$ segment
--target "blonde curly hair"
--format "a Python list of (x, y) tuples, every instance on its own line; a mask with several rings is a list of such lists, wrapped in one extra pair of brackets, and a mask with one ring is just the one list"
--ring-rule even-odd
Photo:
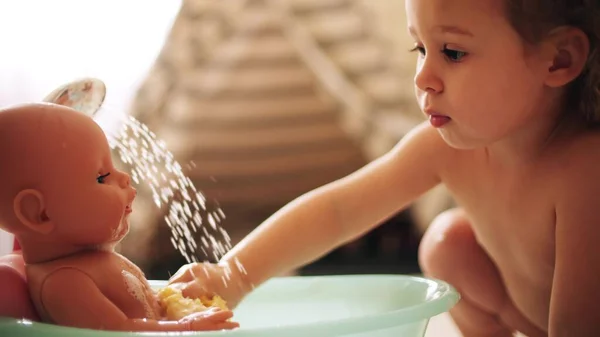
[(588, 37), (590, 44), (590, 51), (587, 63), (579, 77), (570, 85), (567, 102), (569, 107), (577, 107), (589, 123), (593, 125), (600, 125), (600, 119), (600, 0), (506, 0), (508, 19), (524, 40), (530, 43), (537, 43), (552, 29), (562, 26), (571, 26), (582, 30)]

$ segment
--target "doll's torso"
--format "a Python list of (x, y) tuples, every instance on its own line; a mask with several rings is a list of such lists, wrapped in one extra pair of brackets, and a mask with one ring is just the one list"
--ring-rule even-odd
[[(30, 292), (33, 302), (43, 322), (55, 323), (52, 317), (52, 313), (47, 311), (43, 304), (42, 297), (44, 282), (50, 275), (64, 268), (72, 268), (88, 275), (93, 281), (104, 296), (116, 306), (129, 318), (138, 318), (161, 319), (161, 311), (155, 295), (141, 270), (131, 262), (117, 253), (99, 250), (84, 252), (64, 258), (44, 263), (27, 265), (26, 269)], [(69, 284), (64, 285), (64, 297), (69, 296)]]

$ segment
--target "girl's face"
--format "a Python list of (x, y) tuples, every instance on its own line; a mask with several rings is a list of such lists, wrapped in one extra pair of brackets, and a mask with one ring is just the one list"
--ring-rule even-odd
[(540, 47), (525, 47), (524, 42), (506, 19), (502, 0), (406, 0), (408, 28), (415, 41), (415, 50), (419, 52), (415, 80), (415, 90), (420, 107), (448, 144), (457, 148), (473, 148), (490, 144), (552, 116), (544, 104), (547, 93), (544, 82), (549, 66), (542, 58)]

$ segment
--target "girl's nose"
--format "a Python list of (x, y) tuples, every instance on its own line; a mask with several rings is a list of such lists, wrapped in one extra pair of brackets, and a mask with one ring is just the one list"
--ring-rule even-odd
[(426, 57), (424, 59), (420, 60), (417, 69), (414, 80), (415, 86), (422, 91), (429, 93), (441, 93), (444, 89), (442, 80), (438, 75), (436, 70), (431, 60)]

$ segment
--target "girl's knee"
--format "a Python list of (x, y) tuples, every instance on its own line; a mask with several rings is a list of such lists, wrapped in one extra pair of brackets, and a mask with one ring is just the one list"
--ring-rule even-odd
[(450, 283), (460, 291), (464, 291), (466, 296), (479, 306), (493, 312), (499, 311), (506, 302), (506, 295), (503, 283), (497, 268), (483, 248), (479, 244), (468, 220), (462, 210), (450, 210), (439, 215), (432, 223), (428, 231), (424, 236), (419, 249), (419, 261), (421, 268), (426, 276), (437, 278)]
[(466, 254), (470, 254), (474, 246), (479, 246), (476, 240), (470, 224), (465, 215), (464, 211), (460, 209), (451, 209), (442, 213), (435, 218), (421, 240), (419, 251), (419, 262), (422, 269), (425, 273), (435, 277), (443, 277), (449, 272), (456, 269), (456, 264), (459, 263)]

